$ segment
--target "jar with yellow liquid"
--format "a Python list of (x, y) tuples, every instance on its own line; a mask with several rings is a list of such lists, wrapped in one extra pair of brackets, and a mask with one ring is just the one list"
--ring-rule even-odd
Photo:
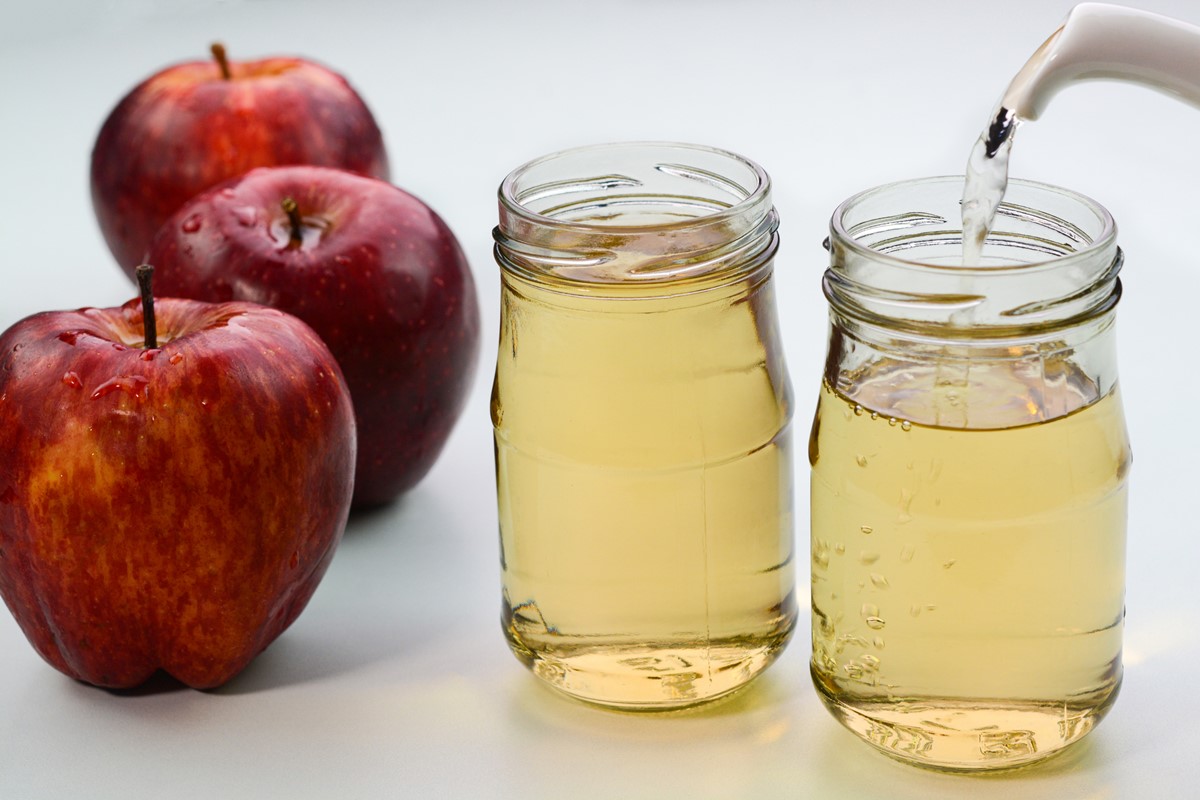
[(809, 450), (811, 472), (812, 675), (819, 694), (836, 719), (888, 755), (935, 769), (968, 771), (1007, 768), (1039, 761), (1082, 738), (1103, 718), (1116, 696), (1121, 678), (1127, 473), (1131, 457), (1118, 389), (1113, 328), (1121, 261), (1113, 218), (1092, 200), (1049, 185), (1012, 181), (978, 266), (963, 267), (959, 205), (961, 177), (903, 182), (864, 192), (841, 204), (833, 216), (824, 288), (831, 310), (829, 349)]
[(500, 528), (504, 631), (513, 652), (540, 678), (567, 694), (592, 703), (632, 710), (673, 709), (720, 697), (743, 686), (768, 666), (785, 646), (795, 623), (790, 387), (781, 347), (771, 273), (779, 236), (768, 176), (759, 166), (735, 154), (701, 146), (666, 143), (627, 143), (580, 148), (543, 157), (512, 172), (501, 185), (495, 254), (501, 270), (501, 331), (492, 403)]

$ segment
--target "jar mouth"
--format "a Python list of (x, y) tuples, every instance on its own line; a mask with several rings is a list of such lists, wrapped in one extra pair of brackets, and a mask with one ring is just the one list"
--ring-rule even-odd
[(499, 186), (499, 224), (494, 231), (497, 259), (501, 267), (528, 277), (568, 284), (664, 284), (723, 275), (771, 257), (777, 245), (778, 220), (770, 201), (770, 179), (761, 166), (735, 153), (703, 145), (647, 141), (591, 145), (556, 152), (526, 163), (509, 174)]
[[(503, 211), (532, 223), (592, 232), (619, 233), (692, 226), (700, 219), (707, 223), (739, 214), (745, 206), (751, 206), (770, 193), (770, 179), (761, 166), (733, 152), (702, 145), (664, 141), (635, 141), (582, 146), (558, 151), (530, 161), (512, 171), (500, 184), (499, 199)], [(650, 169), (668, 176), (696, 183), (703, 193), (691, 195), (632, 191), (645, 188), (647, 181), (634, 175), (600, 170), (596, 175), (588, 174), (588, 166), (606, 167), (641, 156), (650, 156)], [(672, 221), (624, 224), (600, 219), (616, 219), (615, 215), (578, 219), (571, 215), (608, 208), (612, 199), (617, 199), (617, 210), (641, 199), (649, 206), (675, 207), (680, 218)], [(551, 172), (584, 170), (572, 177), (544, 180)], [(705, 167), (684, 163), (700, 155), (707, 162)], [(742, 173), (736, 177), (727, 174), (732, 168)], [(574, 201), (558, 202), (573, 195)], [(721, 173), (712, 167), (723, 166)]]
[(833, 214), (829, 240), (830, 264), (822, 284), (832, 307), (845, 315), (890, 328), (950, 338), (1008, 337), (1078, 324), (1114, 308), (1120, 296), (1119, 272), (1123, 261), (1116, 240), (1117, 227), (1108, 210), (1081, 194), (1048, 184), (1022, 180), (1011, 180), (978, 265), (964, 266), (960, 204), (965, 179), (959, 176), (943, 176), (892, 183), (862, 192), (843, 202)]
[[(925, 189), (940, 190), (947, 186), (960, 193), (965, 181), (964, 176), (934, 176), (890, 183), (862, 191), (844, 201), (835, 209), (830, 223), (833, 236), (848, 249), (877, 261), (907, 268), (917, 267), (957, 274), (993, 275), (1005, 272), (1029, 272), (1047, 268), (1061, 268), (1066, 259), (1083, 258), (1116, 245), (1117, 225), (1108, 210), (1085, 195), (1047, 183), (1021, 179), (1010, 179), (1005, 200), (998, 205), (996, 221), (985, 245), (1001, 243), (1030, 252), (1044, 254), (1046, 258), (1019, 262), (983, 264), (974, 266), (899, 256), (894, 253), (916, 247), (921, 244), (902, 234), (867, 245), (862, 239), (880, 233), (937, 225), (937, 229), (928, 229), (917, 236), (936, 237), (934, 244), (962, 246), (961, 218), (925, 211), (902, 212), (848, 224), (854, 212), (872, 201), (885, 200), (893, 195), (918, 193)], [(1092, 232), (1061, 216), (1008, 200), (1015, 190), (1056, 196), (1078, 207), (1078, 212), (1094, 215), (1096, 223)], [(1057, 241), (1025, 234), (1006, 241), (1003, 225), (1010, 220), (1032, 223), (1063, 237)]]

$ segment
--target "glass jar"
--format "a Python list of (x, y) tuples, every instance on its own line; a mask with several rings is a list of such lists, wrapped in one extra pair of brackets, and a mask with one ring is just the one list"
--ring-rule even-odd
[(765, 171), (740, 156), (706, 147), (668, 143), (629, 143), (587, 147), (545, 156), (512, 172), (501, 185), (495, 254), (502, 276), (501, 332), (492, 402), (500, 527), (504, 630), (512, 651), (544, 681), (578, 699), (626, 709), (660, 709), (684, 706), (719, 697), (743, 686), (771, 663), (784, 646), (795, 624), (790, 386), (781, 349), (772, 279), (778, 224)]
[(1023, 765), (1051, 755), (1087, 734), (1110, 708), (1121, 680), (1127, 473), (1130, 453), (1118, 390), (1113, 329), (1121, 260), (1113, 218), (1095, 202), (1061, 188), (1013, 180), (977, 268), (962, 267), (959, 204), (963, 178), (933, 178), (879, 187), (846, 200), (833, 214), (825, 286), (831, 321), (827, 363), (810, 441), (813, 650), (811, 670), (818, 693), (839, 722), (879, 749), (908, 762), (945, 770), (983, 770)]

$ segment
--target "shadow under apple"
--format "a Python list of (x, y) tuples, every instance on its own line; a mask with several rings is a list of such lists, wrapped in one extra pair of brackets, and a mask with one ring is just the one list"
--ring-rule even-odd
[(328, 571), (310, 603), (299, 619), (235, 678), (211, 692), (217, 695), (239, 695), (332, 678), (345, 673), (376, 668), (387, 669), (386, 663), (421, 657), (437, 639), (451, 634), (464, 618), (476, 612), (472, 602), (445, 585), (450, 566), (471, 560), (463, 553), (468, 537), (453, 509), (445, 508), (439, 493), (418, 488), (394, 503), (354, 513)]

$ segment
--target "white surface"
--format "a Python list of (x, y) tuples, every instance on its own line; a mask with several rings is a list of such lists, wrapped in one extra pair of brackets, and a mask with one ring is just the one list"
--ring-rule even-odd
[[(1095, 197), (1116, 215), (1128, 258), (1119, 327), (1123, 390), (1136, 454), (1131, 499), (1125, 686), (1112, 715), (1079, 748), (1042, 769), (987, 780), (941, 776), (893, 763), (843, 731), (821, 707), (807, 679), (807, 620), (777, 665), (744, 695), (699, 712), (664, 716), (620, 715), (576, 705), (542, 689), (508, 652), (498, 625), (500, 595), (488, 396), (498, 315), (498, 276), (489, 252), (495, 188), (506, 172), (531, 157), (572, 145), (620, 139), (678, 139), (731, 148), (761, 162), (774, 177), (784, 240), (777, 267), (786, 343), (802, 430), (815, 401), (825, 334), (821, 243), (832, 207), (859, 189), (897, 179), (962, 171), (970, 147), (1009, 78), (1066, 14), (1068, 2), (667, 0), (572, 2), (321, 2), (317, 0), (3, 2), (0, 7), (0, 154), (1, 329), (35, 310), (121, 303), (133, 293), (97, 234), (86, 185), (91, 143), (108, 110), (137, 81), (169, 62), (203, 56), (210, 41), (223, 38), (234, 58), (289, 52), (315, 57), (346, 73), (377, 114), (392, 156), (394, 180), (437, 208), (457, 232), (475, 268), (484, 313), (484, 353), (469, 407), (439, 465), (423, 484), (395, 507), (354, 520), (326, 579), (301, 619), (241, 676), (215, 693), (178, 690), (123, 697), (72, 682), (41, 662), (6, 611), (0, 618), (0, 798), (677, 798), (1174, 798), (1195, 795), (1194, 715), (1200, 714), (1192, 669), (1200, 662), (1196, 481), (1198, 355), (1195, 187), (1200, 180), (1200, 112), (1153, 93), (1109, 83), (1071, 87), (1018, 136), (1012, 174), (1057, 183)], [(1143, 8), (1200, 22), (1200, 5), (1186, 0), (1143, 0)], [(797, 470), (798, 552), (807, 552), (807, 469)]]

